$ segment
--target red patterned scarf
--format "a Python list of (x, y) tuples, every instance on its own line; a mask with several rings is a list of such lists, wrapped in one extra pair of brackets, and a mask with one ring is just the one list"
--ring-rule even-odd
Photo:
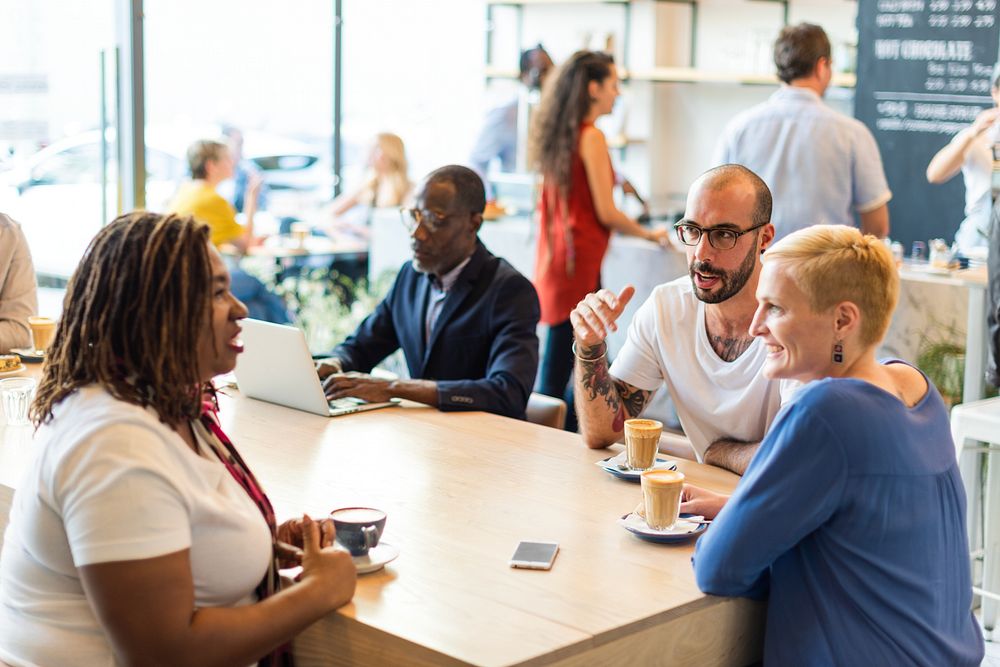
[[(200, 423), (211, 437), (207, 438), (212, 450), (235, 480), (245, 491), (261, 512), (269, 528), (272, 539), (272, 557), (266, 574), (256, 589), (258, 599), (262, 600), (275, 594), (280, 587), (275, 546), (276, 540), (276, 521), (272, 506), (263, 489), (221, 427), (218, 417), (218, 403), (213, 389), (203, 395)], [(259, 667), (294, 667), (290, 642), (279, 647), (259, 661)]]

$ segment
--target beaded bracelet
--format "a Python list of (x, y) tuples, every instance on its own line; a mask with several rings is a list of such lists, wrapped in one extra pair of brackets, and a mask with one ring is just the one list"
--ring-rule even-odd
[(602, 342), (603, 348), (602, 352), (598, 355), (594, 357), (584, 357), (579, 355), (577, 351), (577, 345), (576, 341), (573, 341), (571, 348), (574, 355), (578, 359), (582, 361), (595, 361), (599, 360), (603, 358), (607, 355), (607, 350), (608, 350), (606, 342)]

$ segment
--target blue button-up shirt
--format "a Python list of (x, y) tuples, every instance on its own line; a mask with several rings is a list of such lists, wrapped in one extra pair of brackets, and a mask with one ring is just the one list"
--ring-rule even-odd
[(854, 213), (874, 211), (891, 199), (877, 144), (865, 125), (828, 107), (814, 91), (803, 87), (783, 86), (766, 101), (736, 116), (727, 126), (716, 147), (713, 164), (741, 164), (752, 170), (766, 182), (773, 195), (773, 221), (778, 239), (798, 229), (818, 224), (839, 224), (855, 226)]

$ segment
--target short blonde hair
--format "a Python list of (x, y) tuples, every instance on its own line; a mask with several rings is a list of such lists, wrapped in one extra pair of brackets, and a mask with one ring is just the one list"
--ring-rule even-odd
[(207, 176), (206, 169), (207, 161), (218, 161), (229, 149), (228, 145), (220, 141), (211, 139), (203, 139), (195, 142), (188, 148), (187, 153), (188, 165), (193, 179), (203, 179)]
[(791, 273), (800, 289), (805, 293), (814, 312), (823, 312), (844, 301), (852, 302), (857, 306), (862, 316), (860, 335), (862, 344), (872, 345), (881, 341), (887, 330), (899, 296), (899, 277), (892, 254), (883, 241), (872, 235), (864, 235), (856, 228), (838, 225), (815, 225), (795, 232), (782, 239), (764, 253), (763, 263), (780, 262)]

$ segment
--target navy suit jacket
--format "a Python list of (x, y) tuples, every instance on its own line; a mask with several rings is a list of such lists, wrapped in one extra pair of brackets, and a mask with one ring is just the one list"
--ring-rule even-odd
[(538, 364), (538, 343), (536, 329), (540, 316), (539, 302), (533, 285), (506, 261), (491, 254), (481, 242), (477, 241), (476, 249), (445, 298), (439, 316), (431, 333), (429, 344), (425, 343), (425, 318), (432, 278), (414, 270), (410, 262), (403, 265), (390, 292), (350, 337), (332, 351), (332, 356), (341, 359), (345, 371), (368, 372), (396, 349), (402, 348), (411, 378), (437, 381), (438, 407), (442, 410), (479, 410), (524, 419), (526, 405), (534, 383)]

